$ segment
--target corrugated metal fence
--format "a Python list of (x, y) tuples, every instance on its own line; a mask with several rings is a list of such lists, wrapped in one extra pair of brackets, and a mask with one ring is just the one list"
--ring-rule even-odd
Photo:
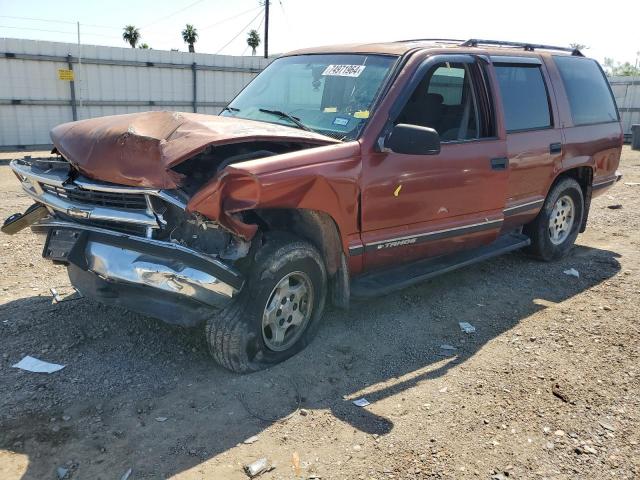
[(49, 130), (55, 125), (73, 120), (116, 114), (153, 110), (197, 111), (203, 113), (218, 113), (270, 60), (259, 57), (245, 57), (83, 45), (80, 52), (76, 44), (0, 38), (0, 150), (39, 148), (50, 147)]
[(621, 116), (623, 130), (627, 139), (631, 134), (631, 124), (640, 124), (640, 77), (619, 76), (609, 77), (609, 79)]
[[(0, 38), (0, 150), (46, 148), (50, 146), (49, 130), (55, 125), (72, 120), (139, 111), (157, 110), (195, 111), (215, 114), (233, 98), (237, 92), (271, 61), (258, 57), (241, 57), (180, 52), (83, 45), (80, 53), (76, 44)], [(630, 135), (631, 124), (640, 123), (640, 77), (610, 77), (610, 81), (621, 114), (624, 133)], [(69, 73), (59, 70), (72, 70), (74, 80), (69, 80)]]

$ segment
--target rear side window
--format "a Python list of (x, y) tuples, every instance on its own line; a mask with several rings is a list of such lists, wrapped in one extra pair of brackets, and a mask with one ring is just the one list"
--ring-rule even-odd
[(575, 57), (564, 57), (556, 56), (554, 59), (563, 81), (569, 102), (573, 120), (575, 125), (582, 125), (618, 121), (619, 118), (612, 94), (601, 70), (595, 60)]
[(551, 117), (547, 91), (539, 65), (517, 64), (498, 64), (494, 65), (503, 102), (506, 128), (508, 132), (547, 128), (551, 126)]

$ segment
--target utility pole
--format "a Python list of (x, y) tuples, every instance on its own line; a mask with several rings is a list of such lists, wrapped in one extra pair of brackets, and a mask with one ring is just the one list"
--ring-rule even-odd
[(270, 1), (269, 0), (265, 0), (265, 19), (264, 42), (264, 58), (268, 58), (268, 42), (269, 22), (269, 5)]
[[(80, 24), (78, 20), (77, 25), (77, 33), (78, 55), (78, 76), (80, 76), (82, 56), (81, 51), (80, 28)], [(78, 78), (79, 96), (79, 106), (82, 107), (82, 86), (80, 80), (80, 78)]]

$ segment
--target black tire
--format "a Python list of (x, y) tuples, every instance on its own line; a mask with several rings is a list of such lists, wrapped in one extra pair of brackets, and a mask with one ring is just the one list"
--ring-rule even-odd
[[(558, 180), (551, 189), (539, 214), (533, 221), (524, 227), (524, 233), (529, 236), (532, 242), (526, 251), (539, 259), (546, 261), (552, 261), (564, 257), (571, 249), (576, 239), (580, 229), (584, 213), (584, 199), (582, 190), (579, 184), (574, 178), (565, 177)], [(549, 225), (554, 207), (557, 201), (566, 196), (570, 197), (574, 207), (573, 221), (568, 234), (558, 245), (551, 240)]]
[[(273, 234), (265, 238), (266, 242), (257, 252), (245, 285), (235, 301), (225, 308), (215, 313), (207, 322), (205, 331), (210, 353), (218, 364), (234, 372), (245, 373), (261, 370), (283, 361), (298, 353), (310, 343), (318, 329), (324, 308), (327, 291), (327, 282), (325, 266), (321, 256), (317, 249), (307, 242), (287, 234)], [(313, 289), (310, 315), (295, 342), (283, 351), (272, 351), (265, 342), (262, 324), (263, 313), (274, 292), (274, 288), (288, 275), (296, 272), (304, 272)]]

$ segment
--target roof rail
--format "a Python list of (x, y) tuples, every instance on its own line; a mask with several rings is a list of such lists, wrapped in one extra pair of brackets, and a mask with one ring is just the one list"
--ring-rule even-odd
[(446, 43), (459, 44), (465, 42), (465, 40), (459, 39), (455, 39), (433, 38), (420, 38), (418, 39), (413, 39), (399, 40), (393, 43), (419, 42), (429, 42), (427, 41), (438, 43)]
[(574, 48), (562, 47), (540, 44), (535, 44), (523, 42), (501, 41), (497, 40), (475, 39), (470, 39), (461, 43), (460, 46), (472, 47), (476, 47), (480, 45), (491, 45), (511, 47), (518, 48), (522, 48), (527, 51), (534, 51), (535, 49), (552, 50), (568, 52), (575, 56), (584, 56), (580, 50)]

